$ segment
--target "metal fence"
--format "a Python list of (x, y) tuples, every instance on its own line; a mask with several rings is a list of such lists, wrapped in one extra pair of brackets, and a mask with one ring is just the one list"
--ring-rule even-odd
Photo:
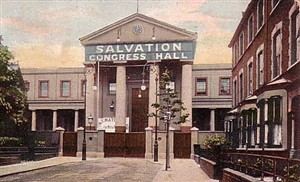
[(293, 159), (285, 157), (281, 157), (264, 155), (253, 154), (243, 153), (224, 153), (221, 158), (221, 163), (223, 168), (227, 167), (250, 175), (257, 178), (264, 179), (265, 177), (269, 177), (273, 178), (273, 182), (277, 182), (281, 181), (286, 182), (300, 182), (300, 159)]

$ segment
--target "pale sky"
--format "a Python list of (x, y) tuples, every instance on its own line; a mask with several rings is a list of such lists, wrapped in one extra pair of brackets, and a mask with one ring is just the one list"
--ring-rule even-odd
[[(1, 10), (0, 34), (3, 36), (3, 44), (8, 46), (15, 56), (21, 67), (29, 67), (33, 68), (48, 67), (75, 67), (83, 65), (84, 57), (84, 49), (80, 43), (79, 38), (133, 14), (137, 12), (137, 0), (29, 0), (0, 0)], [(247, 8), (248, 0), (139, 0), (139, 13), (193, 32), (197, 32), (198, 36), (196, 53), (195, 64), (224, 63), (231, 63), (231, 51), (227, 46), (241, 18), (242, 12)]]

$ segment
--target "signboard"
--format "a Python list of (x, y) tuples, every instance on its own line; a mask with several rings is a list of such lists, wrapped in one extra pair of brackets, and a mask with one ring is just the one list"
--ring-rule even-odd
[(183, 42), (161, 43), (151, 43), (129, 44), (124, 44), (102, 45), (93, 45), (85, 46), (85, 61), (98, 61), (102, 62), (117, 61), (124, 61), (147, 60), (168, 60), (172, 59), (189, 60), (194, 60), (194, 56), (196, 43), (192, 41), (190, 42)]
[[(105, 130), (105, 132), (115, 132), (115, 117), (106, 117), (102, 118), (98, 118), (97, 129), (98, 130)], [(126, 131), (128, 134), (129, 130), (129, 117), (127, 117), (126, 120), (125, 125), (126, 123)]]

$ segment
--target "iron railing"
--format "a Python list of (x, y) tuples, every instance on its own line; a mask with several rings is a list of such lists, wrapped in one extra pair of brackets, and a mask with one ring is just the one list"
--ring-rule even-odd
[(285, 157), (263, 155), (244, 153), (224, 153), (221, 159), (221, 163), (223, 168), (230, 168), (247, 174), (260, 179), (263, 180), (265, 177), (272, 178), (274, 182), (280, 182), (278, 181), (287, 182), (300, 182), (300, 159), (293, 159)]

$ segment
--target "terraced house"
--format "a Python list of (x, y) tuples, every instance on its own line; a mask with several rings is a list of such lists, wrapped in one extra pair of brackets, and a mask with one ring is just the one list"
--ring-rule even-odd
[(300, 84), (300, 25), (299, 2), (292, 0), (252, 0), (243, 14), (243, 16), (229, 44), (232, 49), (233, 109), (231, 113), (236, 116), (228, 119), (226, 131), (230, 134), (230, 137), (238, 150), (248, 150), (253, 153), (268, 152), (268, 154), (282, 156), (299, 157), (300, 147)]

